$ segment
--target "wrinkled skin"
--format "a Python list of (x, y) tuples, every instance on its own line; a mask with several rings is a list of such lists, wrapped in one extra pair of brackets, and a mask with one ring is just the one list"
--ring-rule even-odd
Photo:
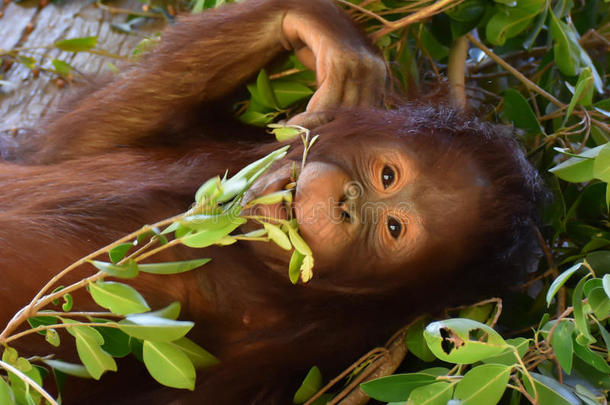
[[(122, 361), (119, 374), (107, 373), (101, 383), (84, 389), (81, 381), (68, 383), (63, 403), (105, 403), (200, 404), (273, 403), (286, 404), (305, 372), (315, 363), (330, 377), (420, 312), (498, 290), (535, 261), (532, 227), (540, 187), (538, 178), (513, 139), (500, 129), (441, 105), (406, 104), (392, 111), (381, 110), (387, 72), (377, 50), (330, 0), (255, 0), (184, 18), (165, 33), (160, 46), (124, 73), (63, 103), (19, 149), (1, 151), (15, 160), (0, 162), (0, 273), (0, 322), (2, 326), (51, 277), (72, 262), (143, 226), (187, 210), (200, 183), (227, 170), (232, 173), (278, 147), (263, 130), (241, 126), (230, 114), (235, 93), (264, 66), (293, 49), (305, 64), (316, 70), (318, 89), (303, 114), (293, 118), (320, 136), (298, 178), (293, 209), (286, 211), (283, 206), (253, 207), (252, 211), (279, 219), (294, 215), (315, 257), (314, 278), (307, 284), (290, 285), (286, 268), (291, 254), (269, 243), (252, 242), (199, 250), (176, 247), (154, 257), (157, 262), (205, 257), (214, 258), (203, 270), (164, 277), (143, 274), (131, 282), (155, 309), (177, 300), (183, 304), (181, 318), (197, 322), (189, 337), (219, 357), (221, 364), (200, 374), (193, 393), (160, 388), (136, 362)], [(295, 139), (288, 156), (255, 184), (247, 199), (282, 189), (290, 180), (292, 160), (299, 169), (303, 146)], [(22, 354), (49, 353), (36, 335), (17, 344)], [(92, 273), (84, 268), (61, 282), (65, 285)], [(75, 297), (80, 309), (94, 308), (84, 295)], [(75, 352), (66, 344), (68, 353), (57, 352), (61, 359)]]

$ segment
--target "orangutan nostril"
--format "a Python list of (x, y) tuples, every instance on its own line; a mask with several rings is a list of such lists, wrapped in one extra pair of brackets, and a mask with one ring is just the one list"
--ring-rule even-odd
[(350, 221), (351, 217), (349, 213), (342, 207), (342, 209), (340, 213), (341, 217), (342, 220), (346, 221)]

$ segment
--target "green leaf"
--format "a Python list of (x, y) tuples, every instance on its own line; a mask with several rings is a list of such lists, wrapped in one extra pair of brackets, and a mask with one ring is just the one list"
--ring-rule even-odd
[(129, 345), (132, 355), (141, 362), (143, 362), (143, 341), (140, 339), (135, 338), (130, 336), (129, 341)]
[(287, 145), (272, 152), (266, 156), (248, 165), (232, 177), (231, 180), (236, 179), (241, 179), (243, 178), (247, 180), (246, 189), (276, 161), (286, 156), (287, 150), (291, 146)]
[(32, 366), (30, 362), (26, 358), (20, 357), (19, 357), (17, 361), (16, 368), (23, 372), (27, 372), (31, 370), (32, 370)]
[(549, 171), (553, 173), (560, 178), (566, 181), (575, 183), (584, 182), (588, 182), (594, 178), (594, 159), (600, 152), (604, 145), (601, 145), (594, 148), (586, 150), (578, 155), (578, 157), (572, 157), (552, 168)]
[(81, 361), (82, 361), (88, 372), (94, 379), (98, 380), (105, 371), (116, 371), (117, 367), (116, 363), (112, 357), (102, 349), (97, 341), (89, 336), (83, 334), (76, 337), (76, 345), (78, 354)]
[(593, 175), (598, 179), (602, 180), (606, 182), (610, 182), (610, 143), (608, 143), (603, 145), (596, 158), (595, 159), (593, 167)]
[(12, 405), (16, 404), (14, 396), (10, 386), (7, 384), (3, 378), (0, 378), (0, 404), (7, 405)]
[(250, 164), (244, 168), (239, 171), (234, 177), (243, 177), (247, 179), (250, 184), (268, 168), (272, 164), (276, 161), (285, 157), (288, 149), (289, 149), (289, 144), (272, 152), (266, 156)]
[(2, 361), (12, 365), (16, 364), (18, 358), (18, 354), (17, 350), (9, 346), (5, 346), (4, 350), (2, 354)]
[[(208, 180), (201, 185), (197, 191), (195, 197), (196, 204), (200, 204), (206, 200), (210, 198), (219, 190), (219, 186), (221, 182), (219, 175)], [(162, 233), (166, 233), (165, 229)]]
[(271, 132), (275, 135), (277, 141), (280, 142), (288, 141), (297, 137), (303, 133), (303, 129), (299, 126), (295, 126), (275, 124), (269, 124), (268, 127), (271, 128)]
[[(129, 344), (129, 336), (117, 328), (100, 326), (101, 327), (93, 327), (100, 333), (103, 338), (104, 342), (102, 346), (102, 349), (114, 357), (120, 358), (128, 355), (131, 351)], [(115, 325), (117, 323), (110, 322)], [(96, 319), (96, 321), (102, 321), (97, 319)]]
[[(40, 326), (48, 326), (57, 324), (60, 322), (59, 318), (48, 316), (38, 316), (36, 317), (32, 317), (27, 319), (29, 325), (33, 328)], [(46, 335), (46, 330), (42, 330), (37, 332), (38, 334), (42, 335)]]
[(434, 60), (440, 61), (447, 57), (449, 53), (449, 48), (439, 42), (435, 36), (430, 32), (425, 25), (420, 32), (420, 38), (423, 46), (428, 52)]
[(71, 294), (66, 294), (62, 296), (64, 302), (61, 307), (63, 311), (67, 312), (71, 311), (71, 310), (73, 306), (73, 299)]
[(572, 337), (574, 329), (574, 324), (570, 321), (565, 319), (560, 321), (555, 328), (555, 330), (551, 339), (551, 345), (558, 361), (563, 370), (568, 374), (570, 374), (572, 369), (573, 351), (573, 339)]
[(128, 251), (133, 247), (133, 243), (123, 243), (118, 245), (111, 249), (108, 253), (110, 259), (113, 264), (115, 264), (124, 258)]
[[(190, 229), (197, 231), (206, 231), (208, 232), (216, 230), (222, 230), (235, 223), (242, 224), (243, 219), (238, 217), (240, 209), (235, 208), (226, 211), (219, 215), (209, 215), (203, 214), (186, 216), (180, 220), (180, 223)], [(243, 183), (240, 188), (244, 188), (247, 182), (246, 179), (242, 179)]]
[(606, 349), (610, 349), (610, 334), (604, 327), (596, 318), (595, 322), (601, 335), (603, 340), (606, 347)]
[(146, 273), (163, 275), (176, 274), (187, 272), (199, 268), (212, 260), (209, 258), (204, 258), (198, 259), (176, 262), (138, 264), (139, 270)]
[(482, 305), (475, 305), (464, 308), (459, 311), (458, 318), (465, 318), (473, 320), (480, 322), (485, 323), (489, 320), (491, 314), (495, 307), (495, 303), (490, 303)]
[(451, 398), (452, 397), (455, 384), (454, 383), (440, 382), (436, 382), (430, 384), (418, 387), (412, 390), (407, 403), (409, 405), (446, 405)]
[(596, 273), (597, 274), (603, 274), (610, 273), (610, 251), (605, 250), (588, 253), (585, 259)]
[(111, 263), (92, 260), (90, 262), (93, 266), (107, 274), (115, 277), (122, 278), (135, 278), (138, 274), (138, 263), (131, 259), (123, 264), (115, 264)]
[(288, 231), (290, 240), (295, 249), (299, 251), (302, 254), (306, 256), (312, 256), (312, 252), (310, 248), (302, 237), (294, 227), (288, 225)]
[(143, 348), (143, 358), (145, 366), (152, 377), (160, 383), (169, 387), (193, 390), (195, 385), (195, 369), (192, 363), (186, 354), (175, 345), (171, 343), (144, 341)]
[(566, 270), (559, 275), (553, 282), (549, 288), (547, 292), (546, 298), (547, 306), (550, 306), (552, 300), (559, 290), (568, 280), (573, 274), (581, 268), (582, 263), (576, 263)]
[(176, 301), (171, 303), (167, 306), (158, 310), (145, 313), (144, 315), (151, 315), (162, 318), (174, 320), (180, 315), (181, 307), (181, 303)]
[(288, 237), (278, 226), (268, 223), (262, 223), (267, 232), (268, 237), (276, 244), (281, 248), (285, 250), (289, 250), (293, 247)]
[(133, 58), (137, 58), (151, 51), (161, 42), (159, 33), (155, 33), (150, 37), (144, 38), (137, 44), (133, 50), (131, 55)]
[(413, 354), (417, 357), (426, 362), (434, 361), (435, 355), (431, 352), (424, 338), (424, 330), (426, 323), (426, 319), (422, 318), (412, 325), (409, 328), (406, 333), (405, 343), (409, 352)]
[(554, 42), (554, 60), (560, 71), (567, 76), (574, 76), (578, 74), (578, 70), (580, 66), (580, 62), (578, 53), (574, 46), (572, 38), (570, 38), (571, 32), (566, 24), (559, 20), (551, 10), (551, 32)]
[(301, 385), (296, 392), (293, 398), (293, 404), (300, 404), (304, 403), (312, 397), (316, 393), (317, 393), (322, 386), (323, 378), (322, 380), (322, 375), (318, 367), (313, 366), (309, 371)]
[(591, 106), (593, 97), (594, 87), (594, 80), (592, 74), (591, 68), (587, 67), (581, 71), (579, 78), (575, 87), (573, 96), (567, 109), (564, 123), (571, 114), (574, 108), (578, 104), (587, 107)]
[(508, 38), (514, 37), (527, 28), (530, 24), (535, 16), (542, 12), (544, 9), (545, 0), (516, 0), (516, 7), (510, 7), (503, 5), (496, 5), (495, 11), (491, 18), (487, 23), (486, 28), (486, 35), (488, 40), (495, 45), (503, 45)]
[(132, 287), (128, 285), (116, 282), (105, 282), (99, 281), (95, 283), (89, 283), (89, 291), (95, 302), (102, 307), (108, 309), (115, 314), (124, 315), (145, 312), (151, 310), (143, 297)]
[(309, 97), (314, 92), (310, 88), (296, 81), (281, 80), (277, 80), (270, 83), (280, 108), (286, 108), (296, 103)]
[(585, 296), (588, 296), (594, 288), (602, 288), (602, 279), (598, 278), (594, 278), (587, 280), (588, 281), (584, 284), (583, 291)]
[[(8, 371), (9, 383), (15, 398), (15, 402), (19, 405), (25, 404), (30, 405), (37, 405), (40, 401), (40, 394), (32, 389), (29, 384), (27, 384), (14, 374)], [(27, 371), (20, 370), (40, 387), (42, 387), (42, 377), (40, 373), (40, 369), (35, 367), (31, 368)]]
[(53, 369), (58, 370), (65, 374), (81, 378), (85, 378), (89, 379), (93, 378), (84, 365), (80, 364), (70, 363), (58, 360), (48, 359), (43, 359), (42, 361)]
[(194, 248), (203, 248), (214, 244), (219, 241), (224, 237), (228, 235), (241, 225), (247, 221), (242, 218), (237, 218), (224, 227), (220, 229), (204, 230), (182, 237), (181, 242), (183, 245)]
[[(104, 342), (103, 336), (95, 329), (93, 327), (84, 325), (76, 325), (66, 328), (66, 329), (70, 334), (76, 338), (79, 337), (83, 337), (92, 340), (101, 346)], [(70, 319), (62, 319), (63, 323), (76, 324), (80, 324), (80, 322)]]
[(535, 134), (539, 134), (543, 133), (542, 129), (536, 116), (527, 100), (517, 91), (513, 89), (507, 89), (504, 93), (504, 111), (508, 119), (513, 122), (515, 126), (524, 129), (529, 133)]
[(61, 342), (60, 341), (60, 337), (58, 333), (55, 329), (47, 329), (46, 332), (45, 336), (45, 340), (50, 344), (55, 347), (59, 347)]
[[(491, 357), (483, 360), (484, 363), (491, 364), (499, 364), (508, 366), (512, 366), (518, 363), (518, 360), (515, 356), (517, 355), (522, 358), (525, 354), (529, 348), (531, 340), (524, 338), (520, 337), (518, 338), (510, 339), (506, 340), (506, 344), (511, 345), (503, 352), (500, 355)], [(517, 353), (514, 352), (516, 348)]]
[(22, 55), (18, 55), (17, 60), (22, 64), (28, 68), (33, 70), (36, 66), (36, 61), (34, 58)]
[[(546, 405), (581, 405), (580, 400), (565, 386), (553, 379), (534, 372), (530, 372), (531, 377), (533, 378), (536, 391), (538, 395), (538, 403)], [(524, 376), (521, 379), (526, 389), (530, 395), (535, 395), (529, 379)]]
[(461, 400), (460, 405), (494, 404), (498, 403), (504, 392), (510, 376), (512, 367), (503, 365), (493, 364), (485, 364), (473, 368), (465, 374), (461, 381), (458, 382), (455, 391), (454, 398)]
[(590, 343), (597, 341), (590, 333), (588, 321), (586, 312), (584, 310), (583, 304), (582, 302), (584, 285), (590, 275), (588, 274), (580, 280), (574, 290), (572, 296), (572, 301), (574, 320), (576, 325), (576, 329), (583, 338)]
[(581, 345), (577, 342), (574, 342), (574, 353), (581, 359), (586, 363), (593, 367), (599, 371), (606, 374), (606, 375), (610, 374), (610, 366), (602, 356), (587, 347)]
[[(435, 356), (441, 360), (458, 364), (471, 364), (502, 353), (509, 346), (498, 333), (486, 324), (467, 319), (455, 318), (431, 323), (425, 328), (424, 335), (428, 346)], [(478, 334), (484, 334), (485, 339), (480, 340)]]
[(594, 288), (587, 297), (590, 308), (597, 318), (602, 320), (607, 318), (610, 314), (610, 301), (607, 296), (603, 288)]
[(361, 384), (360, 387), (368, 396), (379, 401), (391, 402), (406, 401), (414, 389), (423, 386), (428, 385), (436, 381), (435, 377), (429, 375), (418, 373), (411, 373), (407, 374), (396, 374), (380, 378)]
[(194, 326), (193, 322), (172, 320), (148, 314), (137, 314), (128, 316), (125, 320), (120, 321), (118, 326), (124, 332), (131, 336), (139, 339), (160, 342), (168, 342), (176, 340), (184, 336)]
[(281, 190), (279, 191), (264, 195), (253, 200), (248, 202), (248, 206), (253, 206), (258, 204), (267, 205), (277, 204), (283, 201), (292, 202), (292, 190)]
[(76, 52), (85, 51), (95, 47), (97, 44), (97, 36), (92, 36), (90, 37), (85, 37), (61, 40), (54, 43), (54, 46), (59, 49), (70, 52)]
[(474, 21), (480, 18), (483, 14), (485, 10), (485, 2), (482, 0), (465, 0), (465, 1), (455, 6), (445, 10), (445, 15), (446, 14), (453, 20), (464, 22), (469, 22)]
[(51, 62), (56, 72), (60, 75), (65, 77), (66, 76), (70, 75), (73, 69), (73, 67), (68, 63), (64, 61), (57, 59), (53, 59)]
[(240, 121), (246, 124), (256, 126), (263, 127), (270, 123), (275, 119), (276, 113), (262, 113), (248, 108), (243, 114), (238, 117)]
[(530, 30), (530, 31), (526, 38), (523, 42), (523, 46), (526, 50), (530, 51), (535, 43), (538, 36), (544, 27), (547, 20), (548, 13), (549, 9), (549, 5), (551, 0), (545, 0), (545, 4), (542, 13), (537, 16), (534, 23), (534, 28)]
[(260, 100), (265, 106), (274, 110), (280, 109), (278, 102), (265, 69), (261, 69), (257, 77), (256, 86)]
[(218, 359), (200, 346), (195, 343), (191, 340), (185, 337), (179, 339), (171, 342), (189, 357), (194, 366), (196, 370), (207, 368), (215, 365), (219, 363)]
[(289, 265), (289, 276), (290, 280), (294, 285), (298, 282), (300, 275), (301, 269), (305, 256), (301, 254), (296, 248), (292, 253)]
[(605, 274), (602, 280), (603, 282), (603, 288), (607, 296), (610, 298), (610, 274)]
[(551, 32), (555, 42), (554, 51), (554, 56), (555, 62), (562, 73), (568, 76), (574, 76), (580, 73), (583, 68), (589, 68), (593, 77), (594, 86), (600, 94), (604, 93), (603, 81), (596, 69), (589, 55), (582, 47), (579, 42), (579, 37), (578, 33), (571, 22), (567, 24), (559, 20), (555, 14), (551, 11)]

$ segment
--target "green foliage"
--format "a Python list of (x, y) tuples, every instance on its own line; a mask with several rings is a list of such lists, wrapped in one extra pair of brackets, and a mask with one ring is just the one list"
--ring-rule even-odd
[[(305, 68), (295, 57), (291, 57), (286, 62), (278, 68), (276, 74), (286, 72), (290, 74), (272, 80), (264, 69), (260, 71), (255, 83), (249, 84), (247, 88), (251, 99), (245, 103), (246, 107), (239, 116), (240, 121), (251, 125), (264, 126), (270, 124), (283, 116), (289, 116), (294, 114), (295, 108), (303, 107), (303, 101), (307, 101), (313, 93), (312, 87), (315, 83), (313, 73)], [(275, 133), (279, 140), (289, 136), (288, 131), (284, 134), (276, 129)]]
[(308, 400), (321, 388), (322, 384), (322, 375), (318, 367), (313, 366), (309, 371), (298, 390), (296, 392), (293, 399), (293, 404), (300, 404), (304, 403)]
[[(242, 200), (245, 192), (273, 163), (285, 156), (288, 145), (250, 164), (230, 178), (215, 177), (205, 182), (196, 193), (194, 207), (179, 216), (148, 226), (80, 260), (60, 273), (61, 278), (80, 265), (87, 264), (97, 272), (78, 283), (49, 290), (55, 279), (43, 287), (38, 296), (4, 329), (0, 344), (4, 344), (0, 368), (7, 370), (7, 379), (0, 374), (0, 399), (21, 404), (39, 404), (44, 394), (48, 402), (56, 403), (42, 387), (43, 377), (48, 374), (47, 367), (57, 375), (68, 375), (99, 380), (104, 373), (117, 370), (116, 359), (132, 354), (144, 363), (151, 376), (161, 384), (175, 388), (194, 389), (196, 369), (206, 368), (219, 363), (214, 356), (185, 336), (193, 326), (193, 322), (177, 320), (181, 308), (178, 302), (152, 312), (145, 299), (135, 288), (122, 282), (106, 280), (110, 278), (129, 280), (135, 278), (142, 272), (161, 276), (197, 270), (212, 259), (206, 258), (176, 262), (154, 263), (140, 263), (143, 259), (178, 244), (196, 248), (218, 245), (222, 246), (241, 240), (261, 240), (273, 242), (301, 258), (296, 269), (291, 264), (290, 277), (295, 284), (299, 278), (305, 283), (312, 277), (313, 259), (311, 250), (298, 233), (296, 221), (288, 219), (284, 220), (248, 215)], [(39, 358), (42, 366), (33, 366), (7, 343), (33, 332), (40, 333), (51, 346), (57, 347), (62, 344), (57, 329), (65, 329), (74, 339), (78, 356), (82, 364), (68, 363), (58, 359)], [(71, 292), (85, 286), (94, 302), (109, 312), (71, 312), (73, 301)], [(292, 190), (283, 191), (249, 201), (247, 207), (258, 204), (292, 203)], [(312, 375), (297, 398), (313, 395), (319, 386), (321, 376)], [(249, 219), (261, 224), (261, 229), (245, 234), (231, 234)], [(309, 140), (309, 132), (302, 134), (306, 152), (316, 139)], [(16, 328), (26, 320), (32, 328), (22, 333), (15, 332)], [(60, 306), (63, 313), (43, 308), (50, 305)], [(108, 254), (109, 262), (94, 259), (102, 254)], [(87, 322), (82, 322), (78, 317), (84, 317)]]

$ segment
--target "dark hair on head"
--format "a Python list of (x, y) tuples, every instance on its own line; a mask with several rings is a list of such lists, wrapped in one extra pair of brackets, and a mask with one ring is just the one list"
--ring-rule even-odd
[(483, 122), (472, 114), (464, 113), (446, 105), (425, 105), (409, 104), (392, 112), (404, 117), (403, 136), (435, 138), (424, 143), (441, 153), (449, 150), (454, 157), (456, 152), (469, 157), (488, 180), (491, 190), (482, 195), (480, 210), (481, 221), (478, 227), (471, 232), (472, 240), (478, 243), (475, 251), (458, 277), (468, 283), (469, 290), (480, 289), (486, 293), (498, 292), (510, 285), (537, 265), (540, 253), (536, 227), (539, 223), (539, 216), (542, 205), (549, 200), (549, 194), (536, 170), (527, 160), (522, 146), (517, 142), (514, 131), (511, 127)]

